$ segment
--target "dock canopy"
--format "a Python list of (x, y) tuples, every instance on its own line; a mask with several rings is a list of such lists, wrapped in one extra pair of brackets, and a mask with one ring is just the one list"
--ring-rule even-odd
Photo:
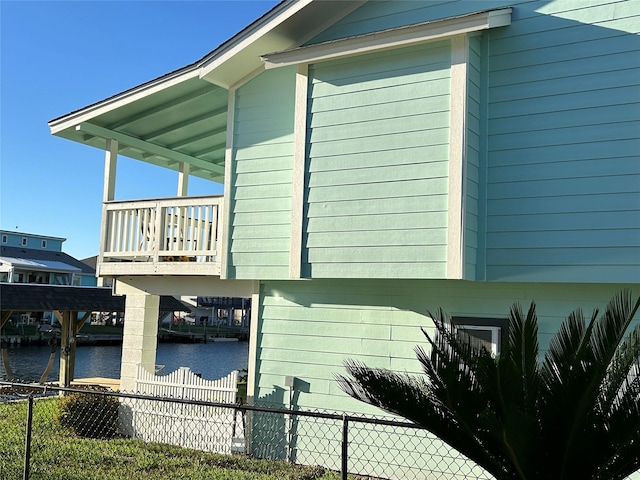
[[(9, 311), (56, 311), (89, 312), (95, 311), (108, 312), (125, 312), (125, 296), (113, 296), (111, 288), (104, 287), (88, 287), (56, 285), (0, 283), (0, 309), (3, 313)], [(183, 311), (188, 312), (192, 310), (179, 300), (171, 296), (160, 296), (160, 312)]]
[[(113, 296), (111, 288), (39, 284), (0, 283), (0, 328), (2, 328), (14, 312), (52, 311), (61, 324), (60, 341), (60, 385), (69, 386), (74, 377), (76, 336), (92, 312), (125, 312), (125, 296)], [(190, 308), (172, 296), (160, 296), (159, 313), (178, 311), (191, 312)], [(3, 343), (2, 356), (7, 372), (11, 371), (8, 360), (6, 347)], [(40, 383), (45, 382), (51, 365), (49, 365), (42, 377)], [(50, 359), (51, 364), (55, 355), (55, 344)], [(12, 374), (8, 373), (11, 381)]]

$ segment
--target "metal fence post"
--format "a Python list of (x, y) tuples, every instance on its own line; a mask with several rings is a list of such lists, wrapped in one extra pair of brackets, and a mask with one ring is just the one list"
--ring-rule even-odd
[(346, 414), (343, 414), (342, 448), (341, 480), (347, 480), (348, 470), (347, 471), (348, 465), (348, 419)]
[(24, 468), (23, 473), (23, 479), (28, 480), (30, 471), (30, 459), (31, 441), (32, 427), (33, 405), (33, 394), (29, 394), (28, 399), (28, 403), (27, 422), (25, 440)]

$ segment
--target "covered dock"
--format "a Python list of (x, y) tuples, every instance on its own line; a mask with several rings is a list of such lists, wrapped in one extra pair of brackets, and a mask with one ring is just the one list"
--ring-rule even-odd
[[(69, 386), (74, 377), (76, 338), (79, 331), (93, 312), (125, 312), (125, 295), (119, 296), (113, 295), (111, 288), (58, 285), (0, 283), (0, 329), (4, 327), (14, 313), (25, 312), (52, 312), (61, 325), (60, 338), (60, 385)], [(160, 314), (176, 311), (191, 311), (188, 307), (172, 296), (160, 296)], [(8, 367), (6, 346), (3, 341), (2, 357)], [(52, 359), (56, 351), (52, 350)]]

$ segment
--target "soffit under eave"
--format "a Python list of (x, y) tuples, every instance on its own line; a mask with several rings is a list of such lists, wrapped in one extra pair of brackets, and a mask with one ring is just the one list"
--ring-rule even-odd
[(226, 112), (228, 95), (226, 91), (194, 76), (161, 88), (155, 85), (145, 94), (140, 90), (125, 98), (114, 97), (92, 107), (93, 115), (89, 114), (89, 107), (50, 122), (52, 134), (103, 150), (107, 149), (107, 138), (118, 140), (118, 153), (124, 156), (177, 171), (181, 162), (191, 164), (190, 175), (222, 183), (224, 175), (224, 153), (226, 133)]
[[(266, 52), (296, 47), (318, 34), (366, 2), (366, 0), (329, 0), (322, 2), (304, 0), (283, 3), (248, 27), (200, 61), (102, 101), (53, 120), (49, 124), (52, 134), (106, 151), (108, 138), (117, 139), (119, 144), (119, 154), (165, 168), (179, 170), (181, 162), (191, 164), (190, 174), (221, 183), (224, 178), (224, 157), (226, 124), (212, 127), (211, 135), (194, 134), (187, 117), (177, 119), (177, 124), (200, 141), (207, 141), (211, 144), (194, 152), (185, 152), (184, 141), (188, 138), (167, 126), (159, 130), (165, 138), (172, 137), (170, 142), (162, 142), (128, 130), (121, 119), (131, 114), (131, 110), (158, 95), (163, 95), (180, 89), (183, 84), (197, 80), (214, 88), (230, 88), (264, 66), (260, 56)], [(220, 109), (220, 105), (213, 105), (212, 110)], [(120, 112), (128, 112), (119, 118)]]

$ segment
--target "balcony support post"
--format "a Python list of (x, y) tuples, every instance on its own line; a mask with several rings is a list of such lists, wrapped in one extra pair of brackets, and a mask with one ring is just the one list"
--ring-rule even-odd
[(188, 194), (188, 183), (190, 171), (190, 164), (184, 162), (180, 162), (179, 165), (178, 186), (177, 195), (179, 197), (186, 197)]
[(103, 201), (112, 201), (115, 197), (115, 187), (118, 151), (118, 140), (108, 139), (106, 141), (105, 161), (104, 178)]
[(131, 392), (135, 389), (137, 370), (137, 365), (141, 365), (149, 372), (155, 372), (159, 308), (159, 296), (149, 294), (141, 290), (131, 288), (127, 293), (125, 303), (125, 318), (124, 327), (121, 372), (121, 390)]
[(109, 234), (107, 212), (104, 202), (114, 201), (115, 195), (115, 189), (118, 151), (118, 140), (106, 139), (105, 161), (104, 170), (103, 201), (102, 215), (101, 222), (102, 228), (100, 237), (99, 256), (96, 266), (96, 276), (100, 279), (98, 284), (101, 284), (100, 273), (100, 264), (103, 262), (104, 254), (107, 248), (107, 239)]

